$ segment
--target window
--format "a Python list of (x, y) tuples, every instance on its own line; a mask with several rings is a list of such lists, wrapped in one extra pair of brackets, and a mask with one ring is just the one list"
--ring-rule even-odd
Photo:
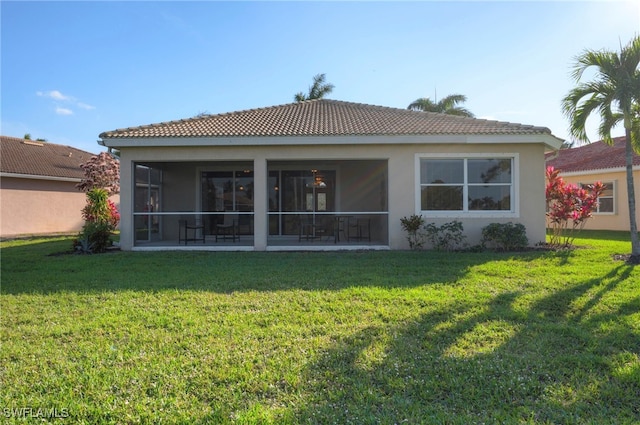
[(475, 157), (463, 158), (441, 158), (420, 158), (420, 211), (439, 211), (480, 212), (484, 211), (501, 212), (514, 212), (513, 178), (514, 158)]
[[(595, 212), (596, 213), (612, 214), (615, 212), (614, 207), (614, 182), (603, 182), (604, 190), (598, 198), (598, 203)], [(594, 183), (582, 183), (579, 185), (583, 188), (587, 188), (586, 187)]]

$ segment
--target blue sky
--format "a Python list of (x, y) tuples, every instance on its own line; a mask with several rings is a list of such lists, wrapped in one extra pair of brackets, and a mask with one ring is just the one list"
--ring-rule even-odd
[[(574, 58), (585, 49), (618, 49), (640, 31), (640, 1), (620, 1), (374, 2), (150, 2), (33, 2), (1, 1), (1, 134), (20, 137), (26, 134), (94, 152), (104, 149), (95, 142), (102, 131), (191, 117), (201, 113), (220, 113), (290, 103), (295, 92), (306, 91), (316, 73), (324, 73), (335, 88), (328, 98), (402, 108), (420, 97), (438, 98), (458, 92), (469, 97), (465, 106), (479, 117), (548, 127), (559, 138), (568, 139), (567, 121), (561, 113), (560, 100), (575, 84), (569, 75)], [(595, 121), (590, 136), (597, 140)]]

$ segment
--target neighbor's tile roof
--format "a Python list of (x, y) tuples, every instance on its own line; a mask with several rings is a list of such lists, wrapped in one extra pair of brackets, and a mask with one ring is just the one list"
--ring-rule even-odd
[(0, 172), (5, 173), (20, 174), (51, 177), (74, 178), (80, 179), (85, 176), (79, 165), (90, 159), (94, 154), (68, 146), (44, 142), (40, 142), (5, 136), (0, 136)]
[(411, 111), (402, 109), (323, 99), (200, 117), (108, 131), (99, 135), (103, 139), (113, 138), (216, 137), (266, 137), (313, 136), (398, 135), (469, 135), (474, 134), (493, 135), (516, 134), (552, 134), (548, 128), (441, 114)]
[[(614, 145), (610, 146), (601, 141), (594, 142), (583, 146), (567, 149), (562, 149), (558, 151), (547, 155), (546, 165), (551, 166), (564, 172), (573, 172), (617, 168), (626, 167), (625, 154), (625, 137), (619, 137), (614, 139)], [(640, 165), (640, 156), (634, 153), (633, 162), (634, 165)]]

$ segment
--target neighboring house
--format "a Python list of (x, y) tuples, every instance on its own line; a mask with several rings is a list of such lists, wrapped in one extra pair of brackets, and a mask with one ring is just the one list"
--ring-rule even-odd
[[(121, 151), (121, 249), (175, 249), (180, 241), (190, 249), (282, 250), (301, 249), (405, 249), (409, 246), (399, 219), (414, 214), (422, 214), (428, 222), (441, 224), (455, 220), (462, 222), (470, 244), (479, 242), (482, 227), (493, 222), (515, 222), (525, 224), (530, 244), (545, 240), (544, 153), (561, 145), (548, 128), (322, 99), (116, 130), (100, 134), (101, 144)], [(183, 242), (185, 232), (196, 240)]]
[[(601, 141), (570, 149), (563, 149), (547, 155), (546, 165), (560, 170), (560, 175), (566, 182), (581, 185), (587, 185), (600, 180), (605, 186), (605, 190), (599, 199), (599, 205), (592, 217), (586, 222), (585, 229), (613, 230), (628, 231), (630, 227), (626, 178), (625, 137), (614, 138), (614, 145), (610, 146)], [(640, 199), (640, 188), (640, 156), (634, 153), (633, 164), (633, 171), (636, 200)], [(640, 209), (636, 208), (636, 213), (640, 213)], [(637, 215), (635, 220), (640, 221)]]
[(0, 136), (0, 234), (1, 238), (29, 235), (76, 232), (81, 229), (83, 223), (81, 211), (85, 204), (85, 194), (74, 187), (84, 175), (80, 165), (92, 157), (91, 153), (67, 146), (4, 136)]

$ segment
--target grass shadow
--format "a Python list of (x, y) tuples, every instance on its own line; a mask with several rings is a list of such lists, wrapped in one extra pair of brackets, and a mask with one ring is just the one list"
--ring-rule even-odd
[[(638, 297), (600, 314), (589, 314), (598, 305), (601, 312), (604, 297), (610, 303), (621, 285), (630, 288), (630, 266), (619, 266), (607, 274), (545, 296), (524, 309), (520, 306), (521, 292), (499, 293), (483, 310), (474, 304), (451, 303), (438, 310), (427, 312), (412, 324), (364, 330), (341, 341), (307, 369), (305, 378), (316, 397), (297, 410), (296, 423), (376, 424), (381, 423), (436, 423), (461, 424), (487, 422), (496, 423), (590, 423), (606, 424), (640, 422), (640, 406), (637, 402), (640, 391), (640, 368), (637, 361), (640, 350), (640, 335), (630, 322), (638, 313)], [(629, 371), (615, 374), (616, 364), (625, 361)]]

